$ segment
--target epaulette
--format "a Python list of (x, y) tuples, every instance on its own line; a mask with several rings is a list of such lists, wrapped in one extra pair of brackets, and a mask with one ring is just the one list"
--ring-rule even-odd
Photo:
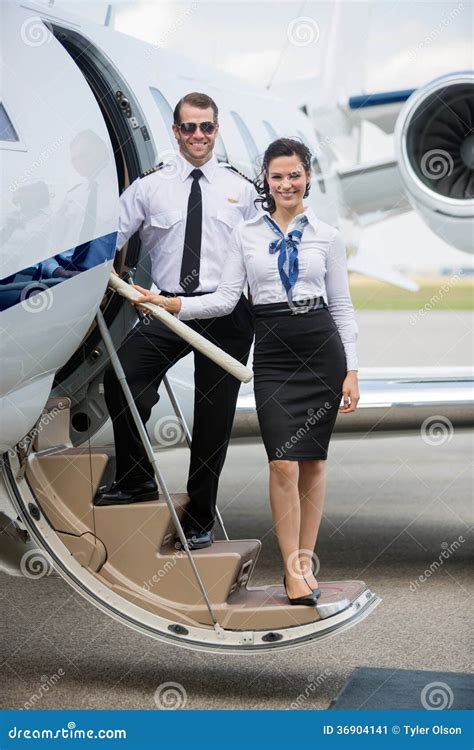
[(232, 171), (251, 183), (253, 185), (255, 184), (253, 180), (249, 177), (241, 172), (234, 166), (228, 163), (222, 162), (220, 162), (219, 165), (231, 170)]
[(151, 174), (161, 169), (165, 166), (165, 162), (160, 162), (159, 164), (144, 171), (140, 176), (140, 178), (142, 178)]

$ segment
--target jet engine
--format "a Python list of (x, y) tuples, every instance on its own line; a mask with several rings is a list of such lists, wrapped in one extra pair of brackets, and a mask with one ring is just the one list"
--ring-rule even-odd
[(395, 144), (400, 172), (410, 202), (433, 232), (450, 244), (465, 252), (474, 252), (473, 232), (474, 192), (474, 71), (465, 71), (443, 76), (416, 90), (408, 99), (399, 114), (395, 130)]

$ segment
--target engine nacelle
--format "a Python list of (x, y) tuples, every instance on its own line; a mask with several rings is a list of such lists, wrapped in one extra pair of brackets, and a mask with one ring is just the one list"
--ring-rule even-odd
[(408, 99), (400, 112), (395, 129), (395, 144), (400, 172), (410, 202), (431, 229), (440, 237), (453, 246), (465, 252), (474, 252), (473, 234), (474, 192), (474, 71), (464, 71), (443, 76), (416, 90)]

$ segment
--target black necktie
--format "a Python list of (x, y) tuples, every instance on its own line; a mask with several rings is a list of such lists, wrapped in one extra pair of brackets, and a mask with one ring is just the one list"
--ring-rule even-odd
[(199, 180), (203, 173), (200, 169), (195, 169), (190, 173), (193, 178), (193, 180), (188, 201), (187, 215), (182, 262), (180, 276), (180, 285), (186, 293), (191, 293), (198, 287), (199, 283), (200, 258), (201, 246), (202, 224), (202, 195), (199, 183)]

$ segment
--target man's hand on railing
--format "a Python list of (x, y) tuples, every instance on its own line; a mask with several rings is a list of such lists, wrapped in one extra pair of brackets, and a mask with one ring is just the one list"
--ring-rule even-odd
[(169, 298), (152, 292), (137, 285), (132, 286), (112, 273), (109, 280), (109, 286), (122, 296), (130, 301), (133, 305), (149, 304), (151, 308), (151, 315), (159, 320), (177, 335), (187, 342), (190, 346), (203, 354), (239, 380), (245, 383), (250, 382), (253, 376), (252, 370), (208, 340), (192, 328), (169, 313), (178, 312), (181, 306), (181, 301), (179, 297)]

